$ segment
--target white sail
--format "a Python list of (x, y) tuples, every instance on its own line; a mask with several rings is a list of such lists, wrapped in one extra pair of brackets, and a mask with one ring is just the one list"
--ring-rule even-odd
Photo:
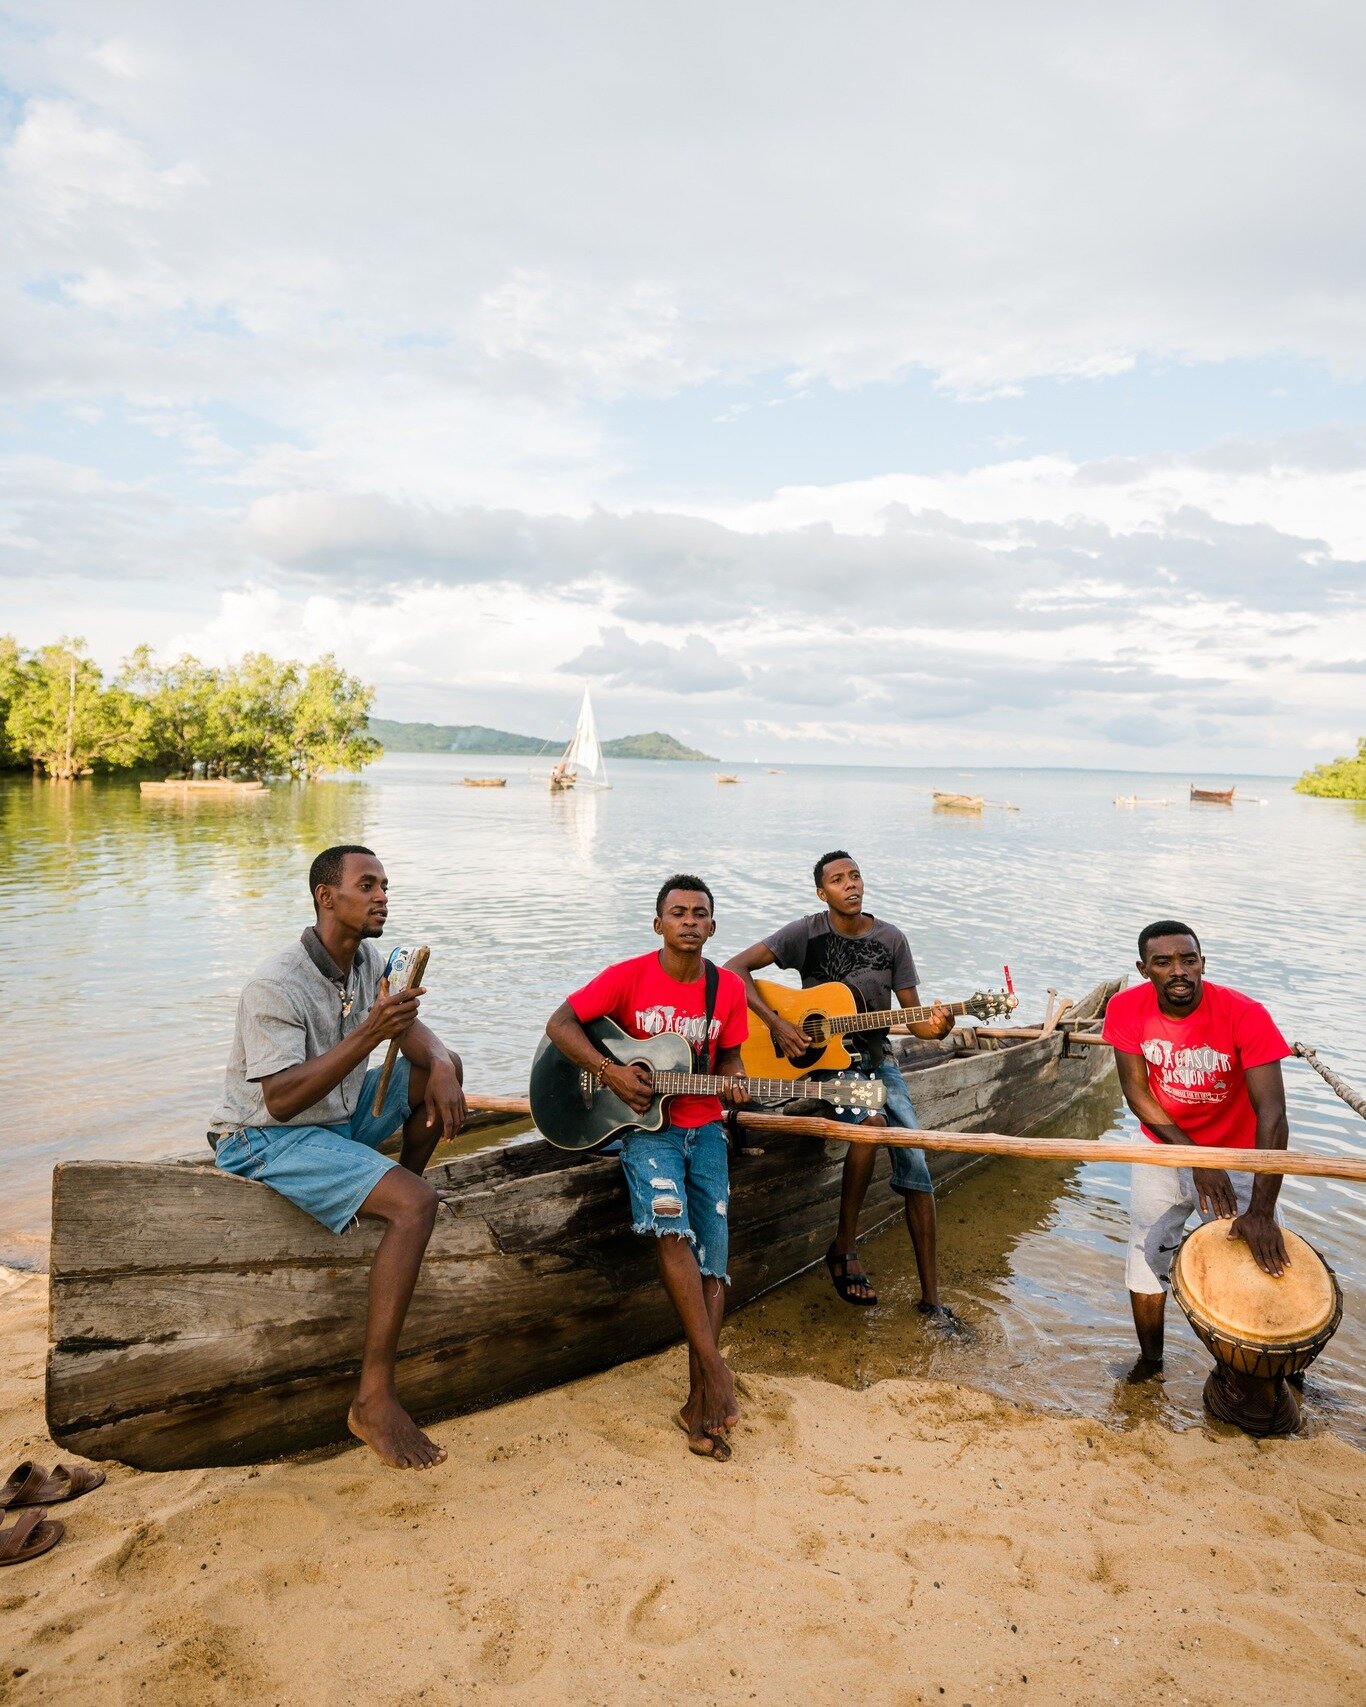
[(575, 772), (586, 771), (596, 779), (601, 771), (605, 779), (605, 766), (589, 692), (586, 688), (573, 736), (562, 761), (565, 767)]

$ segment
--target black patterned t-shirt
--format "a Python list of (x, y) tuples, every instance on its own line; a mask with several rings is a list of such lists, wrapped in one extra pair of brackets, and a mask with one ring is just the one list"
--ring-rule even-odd
[[(824, 911), (793, 921), (763, 940), (779, 967), (799, 971), (803, 987), (835, 981), (851, 986), (865, 1011), (883, 1010), (894, 1005), (894, 991), (918, 986), (918, 975), (908, 940), (898, 928), (873, 917), (871, 930), (853, 938), (831, 930), (828, 912)], [(866, 1051), (874, 1063), (882, 1058), (888, 1033), (885, 1029), (848, 1035), (849, 1046)]]

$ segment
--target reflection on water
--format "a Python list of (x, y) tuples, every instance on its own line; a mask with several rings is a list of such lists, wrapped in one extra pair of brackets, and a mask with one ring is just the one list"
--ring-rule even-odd
[[(957, 996), (997, 984), (1008, 960), (1028, 1013), (1039, 1013), (1049, 984), (1072, 996), (1132, 962), (1137, 924), (1173, 912), (1201, 929), (1215, 976), (1267, 1000), (1288, 1035), (1314, 1042), (1347, 1079), (1366, 1084), (1366, 1039), (1352, 1020), (1361, 955), (1361, 897), (1366, 891), (1366, 811), (1345, 803), (1310, 801), (1265, 778), (1245, 786), (1270, 804), (1219, 810), (1184, 806), (1185, 779), (1059, 772), (975, 772), (971, 789), (1022, 807), (977, 818), (932, 812), (927, 787), (944, 773), (790, 766), (780, 775), (744, 766), (742, 787), (719, 789), (708, 766), (617, 763), (613, 789), (551, 796), (519, 760), (398, 754), (358, 780), (272, 790), (265, 802), (143, 800), (130, 784), (0, 782), (0, 989), (6, 1034), (5, 1123), (0, 1156), (0, 1260), (42, 1262), (51, 1166), (65, 1156), (162, 1156), (198, 1145), (219, 1085), (237, 993), (247, 971), (310, 921), (305, 875), (313, 852), (333, 841), (358, 841), (378, 849), (392, 877), (391, 939), (433, 947), (424, 1015), (463, 1050), (472, 1087), (518, 1091), (545, 1018), (566, 992), (611, 959), (649, 947), (654, 891), (675, 868), (701, 870), (717, 890), (719, 958), (811, 907), (810, 863), (828, 847), (849, 846), (865, 865), (870, 909), (907, 925), (927, 994)], [(1165, 1397), (1116, 1395), (1107, 1372), (1128, 1358), (1130, 1329), (1122, 1283), (1123, 1169), (996, 1164), (955, 1189), (943, 1202), (943, 1264), (950, 1288), (978, 1325), (973, 1351), (927, 1343), (910, 1313), (905, 1233), (886, 1233), (870, 1251), (889, 1305), (858, 1319), (814, 1277), (737, 1319), (737, 1340), (781, 1310), (795, 1359), (809, 1325), (845, 1379), (865, 1379), (909, 1358), (1042, 1400), (1111, 1411), (1162, 1402), (1175, 1417), (1196, 1416), (1202, 1354), (1175, 1317)], [(1309, 1377), (1313, 1410), (1357, 1401), (1366, 1363), (1356, 1329), (1366, 1268), (1366, 1193), (1353, 1184), (1289, 1181), (1283, 1197), (1296, 1225), (1337, 1267), (1348, 1305), (1343, 1329)], [(1366, 1129), (1302, 1063), (1287, 1067), (1296, 1146), (1359, 1153)], [(1115, 810), (1113, 796), (1136, 791), (1183, 802), (1161, 811)], [(463, 775), (506, 774), (506, 789), (463, 789)], [(1117, 1118), (1105, 1109), (1085, 1117), (1101, 1132)]]

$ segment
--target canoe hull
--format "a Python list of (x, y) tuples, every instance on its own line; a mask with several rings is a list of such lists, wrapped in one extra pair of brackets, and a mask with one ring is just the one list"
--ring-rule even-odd
[[(345, 1411), (357, 1377), (369, 1265), (382, 1228), (369, 1218), (338, 1239), (265, 1187), (197, 1165), (72, 1162), (55, 1170), (47, 1415), (52, 1438), (71, 1451), (155, 1470), (252, 1461), (345, 1439)], [(660, 1348), (677, 1338), (677, 1324), (657, 1282), (651, 1243), (632, 1234), (620, 1167), (613, 1159), (566, 1156), (535, 1135), (461, 1156), (428, 1171), (443, 1203), (405, 1328), (398, 1371), (400, 1395), (416, 1415), (430, 1417), (483, 1408)], [(739, 1306), (819, 1261), (831, 1238), (838, 1204), (843, 1146), (795, 1136), (732, 1159), (732, 1306)], [(1029, 1132), (1054, 1117), (1114, 1069), (1109, 1051), (1065, 1052), (1062, 1034), (1002, 1048), (951, 1055), (908, 1076), (919, 1119), (925, 1127)], [(859, 1227), (867, 1233), (902, 1211), (881, 1158)], [(931, 1173), (941, 1187), (981, 1158), (931, 1155)], [(1094, 992), (1097, 1008), (1115, 985)]]

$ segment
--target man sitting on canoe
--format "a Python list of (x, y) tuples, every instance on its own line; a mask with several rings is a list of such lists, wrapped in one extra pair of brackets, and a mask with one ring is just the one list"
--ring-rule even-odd
[[(694, 1453), (722, 1462), (732, 1455), (725, 1434), (739, 1421), (733, 1376), (718, 1350), (727, 1286), (729, 1174), (721, 1101), (715, 1096), (676, 1096), (669, 1101), (669, 1125), (659, 1132), (628, 1134), (622, 1142), (621, 1161), (631, 1202), (633, 1231), (655, 1238), (660, 1277), (689, 1343), (690, 1388), (678, 1420)], [(546, 1032), (559, 1051), (640, 1114), (652, 1103), (651, 1079), (645, 1066), (618, 1064), (599, 1049), (583, 1029), (586, 1023), (606, 1016), (635, 1038), (647, 1038), (668, 1030), (689, 1040), (700, 1071), (727, 1076), (724, 1100), (738, 1107), (749, 1099), (740, 1075), (739, 1045), (747, 1034), (744, 989), (733, 973), (718, 972), (713, 1000), (709, 1001), (703, 949), (715, 930), (713, 893), (701, 878), (681, 873), (666, 880), (657, 897), (654, 931), (664, 940), (662, 949), (609, 967), (564, 1002), (549, 1019)]]
[[(1125, 1100), (1152, 1142), (1191, 1146), (1194, 1160), (1200, 1146), (1283, 1150), (1289, 1139), (1281, 1061), (1292, 1053), (1265, 1007), (1233, 989), (1204, 981), (1205, 963), (1196, 933), (1178, 920), (1160, 920), (1145, 927), (1138, 938), (1140, 985), (1113, 995), (1106, 1010), (1102, 1035), (1113, 1045)], [(1232, 1218), (1230, 1236), (1244, 1238), (1260, 1268), (1278, 1276), (1288, 1259), (1275, 1211), (1282, 1175), (1136, 1165), (1132, 1170), (1126, 1274), (1141, 1355), (1128, 1377), (1135, 1382), (1156, 1374), (1163, 1365), (1166, 1292), (1174, 1256), (1191, 1216)]]
[[(241, 994), (223, 1096), (210, 1129), (218, 1166), (241, 1177), (262, 1181), (339, 1235), (363, 1212), (388, 1223), (371, 1265), (368, 1312), (358, 1390), (348, 1414), (348, 1428), (391, 1467), (426, 1469), (447, 1455), (420, 1430), (398, 1401), (394, 1377), (398, 1341), (437, 1212), (437, 1196), (421, 1174), (439, 1139), (458, 1132), (465, 1118), (461, 1063), (417, 1018), (421, 990), (390, 992), (384, 974), (385, 958), (370, 940), (381, 936), (386, 921), (388, 878), (370, 849), (348, 844), (329, 848), (314, 860), (308, 877), (317, 922), (256, 972)], [(401, 1046), (379, 1118), (371, 1113), (381, 1069), (366, 1071), (370, 1052), (393, 1038)], [(401, 1127), (403, 1144), (397, 1165), (376, 1148)]]
[[(803, 988), (830, 982), (845, 982), (861, 999), (863, 1012), (889, 1009), (893, 990), (900, 1006), (920, 1006), (917, 970), (904, 932), (863, 910), (864, 882), (858, 865), (846, 851), (836, 849), (817, 860), (812, 876), (825, 910), (795, 920), (725, 963), (743, 979), (750, 1009), (772, 1033), (776, 1050), (793, 1060), (810, 1050), (810, 1041), (801, 1030), (770, 1009), (755, 986), (752, 973), (773, 964), (800, 972)], [(923, 1151), (892, 1146), (892, 1187), (902, 1195), (922, 1293), (917, 1309), (937, 1327), (955, 1328), (958, 1318), (940, 1299), (937, 1279), (936, 1214), (931, 1178)], [(878, 1298), (857, 1255), (857, 1228), (879, 1147), (851, 1142), (844, 1161), (839, 1224), (825, 1259), (839, 1297), (854, 1305), (873, 1306)], [(888, 1046), (886, 1030), (872, 1030), (846, 1038), (851, 1053), (857, 1051), (886, 1087), (886, 1115), (840, 1114), (845, 1122), (913, 1128), (917, 1122), (901, 1071)], [(929, 1040), (946, 1036), (955, 1023), (947, 1007), (935, 1003), (934, 1018), (911, 1025), (912, 1034)]]

